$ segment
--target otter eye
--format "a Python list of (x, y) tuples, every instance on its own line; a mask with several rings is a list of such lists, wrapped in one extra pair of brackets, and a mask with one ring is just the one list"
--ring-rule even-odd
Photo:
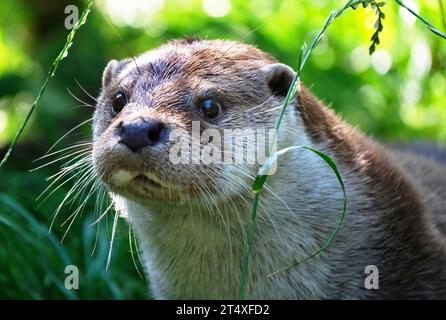
[(112, 103), (112, 108), (114, 113), (119, 113), (127, 103), (127, 99), (124, 92), (123, 91), (119, 91), (114, 95)]
[(214, 118), (218, 116), (221, 108), (219, 103), (211, 99), (206, 99), (201, 102), (200, 108), (204, 115), (209, 118)]

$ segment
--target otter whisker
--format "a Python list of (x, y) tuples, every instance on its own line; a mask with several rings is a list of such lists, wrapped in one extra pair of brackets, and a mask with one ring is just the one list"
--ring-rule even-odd
[[(96, 198), (94, 211), (94, 215), (96, 216), (100, 216), (100, 213), (103, 212), (102, 210), (104, 202), (105, 203), (109, 203), (111, 198), (107, 196), (107, 190), (105, 187), (101, 187), (97, 193)], [(98, 221), (96, 231), (95, 240), (91, 254), (92, 257), (96, 249), (99, 237), (99, 233), (100, 229), (101, 221)], [(113, 203), (112, 199), (110, 203)]]
[[(49, 193), (43, 198), (40, 202), (38, 206), (39, 207), (44, 203), (46, 202), (48, 198), (63, 186), (69, 182), (70, 181), (76, 178), (76, 176), (74, 175), (62, 182)], [(44, 191), (46, 192), (46, 190), (54, 185), (57, 181), (53, 181)], [(43, 193), (35, 200), (37, 201), (41, 200), (40, 199), (44, 194)], [(87, 168), (84, 169), (87, 170)], [(84, 172), (83, 170), (82, 172)]]
[(76, 77), (75, 80), (76, 83), (82, 91), (86, 94), (97, 103), (100, 101), (92, 95), (81, 85), (77, 79)]
[(81, 103), (81, 106), (93, 107), (94, 109), (94, 105), (88, 103), (82, 100), (73, 94), (69, 88), (67, 88), (67, 90), (72, 97), (76, 100)]
[(274, 95), (271, 94), (265, 101), (257, 105), (246, 110), (244, 110), (244, 114), (250, 113), (253, 110), (263, 106), (268, 103), (271, 102), (271, 101), (274, 96)]
[[(73, 196), (67, 203), (67, 204), (71, 204), (71, 206), (76, 202), (77, 198), (79, 198), (83, 199), (84, 195), (87, 190), (89, 185), (96, 186), (100, 187), (99, 186), (100, 182), (97, 178), (94, 169), (85, 180), (80, 183), (76, 193)], [(90, 192), (86, 194), (90, 195)]]
[[(33, 162), (36, 162), (44, 159), (69, 150), (85, 146), (89, 146), (91, 147), (93, 143), (91, 142), (85, 142), (81, 143), (78, 143), (71, 145), (67, 147), (53, 152), (45, 155), (33, 160)], [(90, 147), (89, 149), (91, 149)]]
[[(250, 114), (250, 116), (256, 116), (264, 114), (269, 112), (273, 112), (281, 110), (282, 106), (279, 106), (277, 107), (265, 110), (260, 111)], [(282, 128), (281, 129), (282, 131)]]
[(31, 172), (41, 169), (57, 162), (59, 162), (65, 159), (72, 157), (72, 156), (80, 153), (79, 157), (80, 156), (83, 156), (89, 152), (90, 152), (90, 149), (79, 149), (81, 150), (77, 150), (70, 153), (57, 158), (35, 168), (28, 170)]
[[(72, 195), (75, 190), (79, 187), (79, 183), (77, 180), (76, 182), (68, 192), (65, 196), (62, 201), (57, 208), (54, 213), (53, 216), (50, 226), (49, 230), (51, 231), (56, 218), (57, 218), (58, 214), (59, 213), (61, 209)], [(94, 168), (92, 167), (90, 168), (88, 168), (85, 173), (81, 176), (80, 180), (82, 180), (82, 178), (89, 174), (93, 174), (91, 173), (94, 172)]]
[(90, 256), (93, 256), (96, 250), (99, 238), (100, 230), (100, 221), (97, 226), (95, 236), (95, 240), (93, 246), (92, 251)]
[[(39, 206), (41, 206), (50, 196), (64, 185), (75, 178), (80, 174), (89, 168), (89, 167), (88, 163), (85, 163), (82, 168), (78, 169), (78, 172), (74, 173), (71, 177), (67, 178), (66, 180), (62, 182), (55, 188), (40, 202)], [(39, 201), (44, 194), (50, 189), (61, 179), (65, 176), (71, 173), (69, 170), (65, 171), (66, 172), (61, 171), (58, 178), (51, 182), (49, 186), (47, 186), (43, 192), (36, 198), (36, 201)]]
[[(129, 216), (128, 230), (129, 244), (129, 248), (131, 256), (132, 261), (135, 268), (140, 278), (143, 279), (143, 277), (138, 266), (134, 256), (133, 243), (134, 236), (134, 232), (132, 232), (132, 230), (131, 217)], [(138, 250), (138, 249), (135, 245), (135, 249)], [(140, 258), (139, 255), (138, 253), (138, 258)], [(141, 264), (141, 259), (140, 262)]]
[(99, 223), (105, 216), (112, 207), (113, 207), (114, 203), (112, 202), (107, 208), (99, 217), (99, 218), (94, 221), (94, 222), (89, 225), (92, 226), (93, 226)]
[(58, 143), (71, 133), (83, 125), (87, 123), (92, 121), (93, 119), (94, 118), (90, 118), (86, 120), (77, 125), (71, 129), (54, 143), (48, 150), (45, 154), (45, 155), (49, 153)]
[[(107, 189), (104, 187), (102, 185), (97, 193), (95, 204), (94, 214), (98, 216), (101, 216), (100, 212), (102, 212), (103, 204), (107, 202), (107, 208), (109, 202), (112, 206), (114, 203), (113, 199), (109, 197), (107, 197)], [(102, 221), (100, 219), (97, 224), (95, 242), (92, 251), (91, 255), (93, 255), (96, 249), (99, 237), (99, 233), (100, 227)]]
[(65, 235), (67, 234), (72, 224), (76, 218), (79, 213), (82, 212), (87, 202), (92, 195), (97, 191), (100, 186), (99, 184), (93, 184), (91, 187), (89, 192), (85, 199), (73, 213), (60, 225), (62, 227), (69, 221), (71, 220), (71, 222), (67, 229), (65, 233)]
[(75, 210), (74, 215), (73, 214), (60, 226), (63, 226), (70, 218), (72, 215), (71, 221), (66, 230), (63, 236), (61, 241), (63, 241), (71, 228), (72, 225), (76, 219), (80, 212), (81, 213), (82, 212), (87, 202), (91, 196), (95, 192), (97, 191), (100, 186), (100, 184), (95, 184), (97, 185), (93, 185), (90, 192), (80, 206)]
[(132, 235), (133, 233), (133, 241), (135, 248), (136, 253), (139, 261), (142, 266), (143, 262), (140, 252), (142, 251), (139, 249), (139, 245), (136, 237), (136, 234), (133, 230)]
[[(89, 159), (87, 159), (83, 158), (79, 160), (74, 164), (68, 167), (64, 167), (56, 174), (45, 179), (49, 181), (53, 180), (36, 199), (37, 201), (56, 183), (65, 176), (69, 174), (72, 174), (72, 178), (71, 176), (67, 181), (63, 182), (65, 183), (78, 175), (83, 171), (89, 168), (90, 166)], [(59, 188), (61, 187), (59, 185), (56, 189), (51, 192), (52, 193)], [(73, 172), (76, 168), (77, 172), (73, 173)], [(77, 158), (81, 156), (81, 155), (77, 157)]]
[(103, 207), (104, 203), (107, 203), (111, 201), (106, 201), (110, 198), (107, 198), (107, 189), (104, 187), (98, 191), (95, 202), (94, 211), (95, 216), (100, 216), (103, 211)]
[(109, 250), (107, 259), (106, 270), (108, 271), (110, 265), (112, 252), (113, 248), (113, 244), (115, 236), (118, 220), (119, 216), (119, 212), (116, 211), (114, 217), (112, 230), (112, 234), (111, 236)]
[[(73, 194), (70, 199), (66, 201), (64, 205), (66, 205), (71, 204), (70, 209), (79, 195), (83, 195), (88, 188), (89, 185), (93, 182), (95, 177), (91, 172), (86, 180), (76, 184), (76, 191), (72, 191), (77, 193)], [(83, 202), (78, 207), (61, 225), (62, 228), (70, 218), (75, 215), (76, 211), (82, 207), (87, 201), (89, 197), (92, 193), (91, 191), (95, 189), (96, 184), (93, 183), (89, 191), (87, 196)]]
[(74, 163), (66, 167), (61, 168), (58, 173), (46, 178), (45, 180), (48, 181), (56, 182), (62, 178), (63, 178), (68, 175), (77, 175), (79, 171), (82, 171), (90, 167), (90, 164), (88, 163), (88, 159), (82, 158), (80, 159)]

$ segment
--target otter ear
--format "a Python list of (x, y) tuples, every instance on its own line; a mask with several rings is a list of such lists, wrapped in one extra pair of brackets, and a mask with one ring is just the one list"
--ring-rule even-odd
[(104, 87), (108, 86), (111, 82), (111, 81), (116, 74), (119, 66), (120, 64), (118, 61), (113, 59), (114, 60), (109, 61), (103, 73), (102, 80), (102, 86)]
[(270, 89), (274, 95), (285, 97), (289, 89), (293, 79), (295, 77), (295, 73), (292, 68), (284, 64), (280, 63), (275, 63), (266, 66), (262, 68), (263, 72), (264, 72), (266, 81)]

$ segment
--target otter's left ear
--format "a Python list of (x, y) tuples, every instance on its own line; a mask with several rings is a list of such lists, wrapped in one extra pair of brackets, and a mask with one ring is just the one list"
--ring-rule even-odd
[(110, 61), (109, 61), (103, 73), (102, 80), (102, 87), (106, 87), (110, 85), (113, 79), (113, 78), (131, 61), (127, 59), (119, 61), (118, 61), (114, 59)]
[(290, 67), (284, 64), (280, 63), (276, 63), (265, 66), (261, 69), (264, 73), (266, 81), (270, 89), (274, 95), (285, 97), (287, 93), (294, 77), (296, 73)]
[(118, 69), (119, 63), (117, 60), (113, 59), (114, 60), (109, 61), (107, 65), (104, 70), (102, 78), (102, 83), (103, 87), (107, 87), (111, 82), (116, 70)]

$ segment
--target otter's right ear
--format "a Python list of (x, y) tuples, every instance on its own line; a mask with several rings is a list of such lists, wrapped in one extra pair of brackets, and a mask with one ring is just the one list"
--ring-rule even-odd
[(270, 89), (274, 95), (285, 97), (290, 87), (294, 77), (295, 77), (295, 73), (292, 68), (284, 64), (280, 63), (273, 63), (262, 68), (263, 73), (264, 71), (266, 81)]
[(120, 64), (118, 61), (113, 59), (114, 60), (109, 61), (103, 73), (102, 80), (102, 86), (104, 87), (108, 86), (111, 82), (111, 81), (116, 74), (119, 66)]

